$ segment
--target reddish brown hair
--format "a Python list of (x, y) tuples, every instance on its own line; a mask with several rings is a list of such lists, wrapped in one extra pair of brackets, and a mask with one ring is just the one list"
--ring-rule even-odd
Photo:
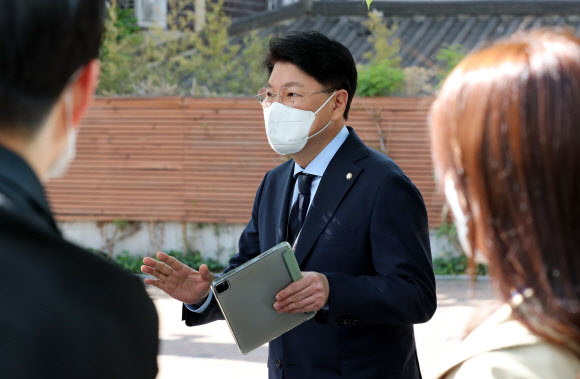
[(489, 260), (489, 271), (503, 301), (508, 301), (514, 291), (533, 290), (534, 295), (525, 310), (515, 307), (514, 314), (532, 332), (552, 342), (566, 346), (579, 357), (580, 335), (580, 41), (569, 32), (537, 30), (518, 34), (475, 52), (462, 61), (446, 81), (431, 110), (432, 148), (436, 171), (440, 179), (451, 175), (460, 196), (460, 202), (469, 220), (469, 241), (473, 250), (479, 250)]

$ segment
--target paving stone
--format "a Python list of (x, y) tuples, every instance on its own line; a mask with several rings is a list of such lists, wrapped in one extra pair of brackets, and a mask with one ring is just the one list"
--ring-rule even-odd
[[(160, 372), (158, 379), (194, 378), (206, 374), (213, 378), (225, 378), (254, 379), (267, 378), (267, 345), (263, 346), (247, 355), (241, 355), (226, 324), (222, 321), (196, 327), (187, 327), (181, 320), (181, 304), (150, 285), (147, 290), (155, 302), (160, 318), (160, 327), (161, 349), (159, 357)], [(438, 309), (433, 318), (427, 323), (415, 326), (416, 340), (420, 364), (424, 378), (431, 378), (437, 371), (446, 359), (459, 345), (465, 326), (474, 313), (493, 304), (493, 294), (490, 281), (481, 281), (476, 284), (475, 291), (471, 293), (469, 280), (437, 280)]]

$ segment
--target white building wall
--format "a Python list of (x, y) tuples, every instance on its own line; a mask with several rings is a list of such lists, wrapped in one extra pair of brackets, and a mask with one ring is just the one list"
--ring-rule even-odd
[[(152, 256), (159, 250), (167, 252), (172, 251), (199, 251), (204, 258), (213, 258), (225, 265), (231, 256), (237, 252), (239, 238), (245, 226), (241, 224), (203, 224), (171, 222), (160, 223), (140, 222), (132, 224), (116, 223), (81, 222), (61, 222), (60, 226), (65, 238), (83, 247), (103, 251), (116, 255), (126, 251), (135, 256)], [(441, 257), (448, 258), (459, 254), (448, 241), (445, 237), (438, 237), (436, 232), (432, 232), (430, 236), (432, 254), (434, 258)]]
[(237, 253), (238, 240), (245, 226), (241, 224), (200, 224), (172, 222), (156, 223), (145, 222), (131, 223), (61, 222), (59, 224), (65, 238), (83, 247), (103, 251), (115, 255), (128, 251), (131, 255), (140, 256), (152, 256), (157, 251), (200, 251), (203, 257), (207, 258), (211, 257), (225, 264), (229, 259), (231, 255)]

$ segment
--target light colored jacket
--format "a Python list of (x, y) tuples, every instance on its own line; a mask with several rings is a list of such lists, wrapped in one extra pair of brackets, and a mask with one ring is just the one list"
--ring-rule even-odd
[(513, 318), (511, 306), (504, 304), (488, 319), (471, 333), (460, 346), (458, 354), (452, 358), (448, 365), (434, 378), (439, 379), (486, 379), (490, 378), (513, 379), (568, 379), (580, 378), (580, 360), (567, 350), (549, 343), (543, 339), (533, 334), (522, 324)]

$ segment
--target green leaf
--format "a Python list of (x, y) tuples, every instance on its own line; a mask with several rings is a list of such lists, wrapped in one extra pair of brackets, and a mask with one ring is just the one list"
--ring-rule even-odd
[(373, 0), (366, 0), (367, 5), (369, 10), (370, 10), (370, 6)]

